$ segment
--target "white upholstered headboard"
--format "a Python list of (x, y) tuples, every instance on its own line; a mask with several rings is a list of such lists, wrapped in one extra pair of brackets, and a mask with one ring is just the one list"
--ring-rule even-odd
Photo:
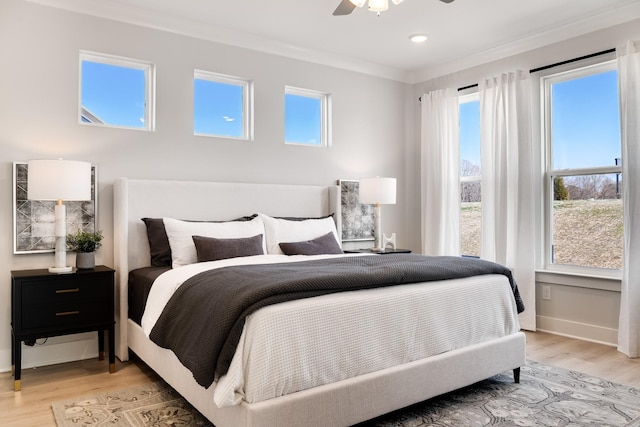
[(260, 212), (274, 216), (291, 216), (308, 217), (335, 214), (339, 236), (341, 231), (340, 196), (339, 186), (317, 186), (174, 181), (154, 180), (141, 180), (122, 178), (114, 183), (114, 261), (116, 272), (116, 354), (121, 361), (128, 360), (127, 331), (128, 305), (128, 272), (134, 269), (150, 265), (150, 255), (145, 225), (140, 219), (144, 217), (168, 217), (197, 220), (226, 220)]

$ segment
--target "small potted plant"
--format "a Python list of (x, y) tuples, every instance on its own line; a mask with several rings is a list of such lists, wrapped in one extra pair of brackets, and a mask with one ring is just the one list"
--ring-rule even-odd
[(67, 235), (66, 243), (67, 245), (67, 250), (76, 252), (76, 267), (79, 269), (91, 269), (95, 267), (95, 256), (94, 252), (101, 247), (103, 236), (101, 231), (93, 232), (87, 232), (79, 229), (76, 233)]

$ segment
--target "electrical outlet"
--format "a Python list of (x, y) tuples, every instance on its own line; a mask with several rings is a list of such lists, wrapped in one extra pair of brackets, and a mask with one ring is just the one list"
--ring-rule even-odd
[(542, 299), (545, 300), (551, 300), (551, 290), (550, 286), (546, 285), (542, 286)]

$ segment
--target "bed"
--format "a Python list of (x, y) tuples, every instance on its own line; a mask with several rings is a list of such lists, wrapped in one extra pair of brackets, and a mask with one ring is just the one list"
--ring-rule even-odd
[[(228, 372), (208, 387), (201, 385), (173, 352), (154, 343), (140, 320), (129, 318), (129, 272), (149, 268), (151, 255), (144, 218), (172, 218), (199, 221), (239, 219), (260, 212), (275, 218), (324, 218), (340, 210), (340, 195), (338, 186), (313, 186), (143, 180), (121, 178), (114, 185), (114, 261), (116, 269), (116, 354), (120, 360), (127, 361), (130, 349), (218, 427), (237, 426), (345, 426), (355, 424), (465, 386), (511, 369), (515, 377), (525, 362), (525, 336), (519, 329), (515, 304), (504, 296), (508, 278), (495, 274), (433, 282), (427, 295), (414, 284), (335, 293), (268, 306), (256, 311), (248, 317)], [(328, 328), (340, 332), (328, 341), (345, 339), (332, 346), (312, 342), (305, 351), (317, 351), (319, 363), (343, 365), (346, 358), (338, 357), (352, 341), (362, 341), (366, 349), (355, 347), (347, 352), (362, 354), (347, 359), (356, 360), (376, 345), (389, 345), (387, 336), (396, 340), (397, 332), (384, 330), (404, 322), (413, 325), (412, 338), (426, 332), (410, 309), (394, 310), (390, 308), (393, 297), (434, 304), (427, 310), (419, 306), (418, 311), (432, 313), (430, 321), (450, 326), (451, 331), (470, 331), (475, 338), (450, 350), (430, 349), (431, 356), (415, 359), (404, 354), (396, 355), (392, 366), (381, 365), (371, 356), (373, 368), (362, 369), (360, 360), (355, 376), (336, 369), (338, 377), (329, 375), (314, 385), (301, 387), (290, 377), (283, 379), (279, 375), (289, 375), (286, 363), (282, 373), (277, 368), (282, 362), (263, 367), (264, 358), (252, 360), (250, 354), (259, 354), (267, 348), (283, 346), (284, 360), (288, 363), (299, 354), (309, 354), (298, 348), (309, 333), (297, 321), (302, 312), (322, 321), (314, 328)], [(503, 300), (501, 309), (481, 308), (475, 319), (465, 314), (465, 308), (443, 310), (438, 308), (454, 297), (460, 300), (489, 299), (492, 291)], [(271, 317), (296, 319), (295, 328), (261, 339), (261, 330), (273, 331), (273, 324), (265, 323)], [(373, 304), (374, 314), (365, 322), (360, 319), (353, 323), (353, 307)], [(291, 257), (291, 263), (324, 263), (331, 255)], [(161, 277), (165, 280), (183, 270), (201, 270), (207, 262), (180, 267)], [(257, 255), (249, 258), (262, 265), (264, 256), (272, 260), (281, 255)], [(261, 375), (267, 385), (250, 385)], [(407, 339), (397, 338), (394, 349), (406, 344)], [(360, 324), (375, 325), (374, 329), (358, 330)], [(340, 230), (340, 216), (328, 217), (336, 221), (336, 230)], [(442, 334), (459, 338), (459, 332)], [(211, 261), (234, 264), (236, 260)], [(490, 325), (485, 330), (476, 325)]]

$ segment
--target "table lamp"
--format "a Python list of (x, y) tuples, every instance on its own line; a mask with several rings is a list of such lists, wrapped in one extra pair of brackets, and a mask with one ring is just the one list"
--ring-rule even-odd
[(375, 247), (371, 249), (374, 251), (384, 251), (382, 225), (380, 204), (396, 204), (396, 178), (374, 177), (372, 178), (361, 178), (359, 181), (359, 201), (363, 204), (375, 204), (374, 212), (375, 222)]
[(28, 162), (28, 168), (27, 199), (32, 200), (57, 201), (54, 212), (55, 218), (55, 261), (54, 266), (48, 269), (53, 273), (68, 273), (72, 271), (72, 267), (66, 265), (66, 208), (63, 202), (71, 200), (78, 201), (91, 200), (91, 164), (87, 162), (73, 161), (59, 159), (57, 160), (33, 160)]

